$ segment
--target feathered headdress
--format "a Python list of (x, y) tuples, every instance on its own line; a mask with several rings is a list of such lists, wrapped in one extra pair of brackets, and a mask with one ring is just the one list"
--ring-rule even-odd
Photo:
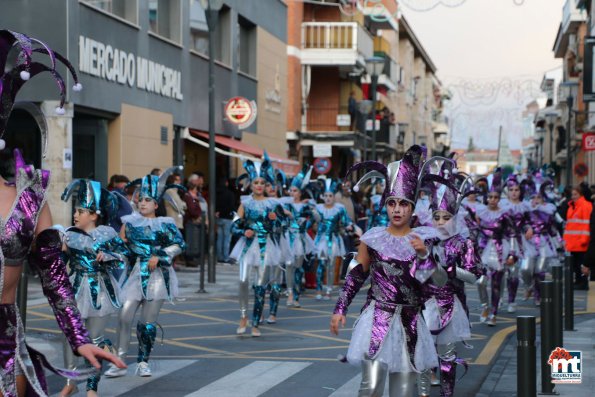
[(503, 185), (502, 170), (500, 167), (497, 167), (492, 173), (488, 175), (486, 179), (488, 184), (488, 192), (490, 193), (494, 192), (499, 193), (501, 193), (503, 189)]
[(472, 178), (466, 174), (458, 171), (456, 161), (451, 158), (447, 158), (439, 156), (435, 156), (424, 163), (420, 172), (418, 186), (428, 188), (430, 192), (430, 207), (432, 212), (439, 211), (445, 211), (453, 215), (457, 213), (462, 200), (472, 185)]
[(331, 178), (327, 178), (323, 179), (317, 179), (320, 184), (322, 188), (321, 190), (322, 194), (329, 193), (337, 193), (339, 185), (340, 182), (338, 180)]
[(160, 176), (152, 175), (150, 174), (127, 183), (126, 188), (132, 186), (136, 186), (139, 197), (149, 197), (158, 202), (160, 202), (165, 192), (166, 191), (171, 188), (177, 188), (182, 190), (186, 190), (186, 188), (177, 184), (167, 184), (166, 182), (169, 176), (177, 172), (181, 172), (184, 168), (181, 166), (174, 166), (165, 170)]
[(79, 208), (83, 208), (99, 215), (110, 223), (117, 215), (122, 201), (126, 202), (126, 200), (120, 200), (120, 195), (116, 192), (111, 192), (101, 186), (100, 182), (87, 179), (76, 179), (67, 186), (62, 195), (61, 199), (66, 202), (74, 195), (75, 206)]
[(248, 185), (255, 179), (262, 178), (266, 181), (274, 185), (276, 181), (276, 174), (271, 162), (267, 156), (262, 162), (249, 160), (249, 159), (244, 161), (243, 165), (247, 173), (240, 175), (237, 179), (236, 184), (241, 187), (241, 190), (246, 190)]
[[(77, 91), (82, 90), (82, 86), (79, 82), (74, 68), (66, 58), (50, 49), (46, 44), (37, 39), (29, 37), (23, 34), (6, 30), (0, 30), (0, 71), (1, 75), (0, 80), (0, 150), (5, 147), (5, 141), (1, 139), (4, 133), (18, 92), (29, 79), (43, 72), (49, 72), (57, 84), (60, 94), (60, 104), (55, 113), (64, 114), (64, 105), (66, 98), (66, 88), (64, 80), (56, 69), (57, 60), (62, 62), (72, 75), (75, 82), (72, 90)], [(43, 54), (49, 57), (50, 64), (48, 65), (32, 60), (33, 54)], [(15, 63), (12, 67), (7, 66), (9, 54), (14, 47), (18, 51)], [(44, 136), (44, 142), (48, 138)]]
[(311, 174), (314, 167), (304, 164), (301, 171), (296, 175), (292, 178), (291, 185), (292, 186), (302, 190), (310, 183)]
[(345, 179), (348, 180), (351, 173), (362, 169), (369, 170), (354, 186), (354, 190), (357, 191), (362, 183), (372, 178), (383, 178), (386, 182), (380, 205), (383, 206), (385, 202), (389, 197), (407, 200), (415, 205), (418, 191), (417, 186), (419, 173), (425, 160), (426, 152), (426, 148), (416, 145), (412, 145), (407, 151), (401, 160), (390, 163), (386, 166), (380, 162), (374, 161), (368, 161), (356, 164), (351, 167), (348, 172)]

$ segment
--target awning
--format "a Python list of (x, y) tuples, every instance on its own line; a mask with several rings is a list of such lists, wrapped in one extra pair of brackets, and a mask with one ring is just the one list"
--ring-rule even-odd
[[(264, 150), (226, 136), (216, 135), (215, 140), (216, 144), (220, 145), (239, 152), (246, 153), (253, 156), (248, 156), (225, 151), (220, 149), (216, 149), (217, 153), (233, 157), (244, 159), (250, 159), (260, 161), (264, 152)], [(276, 167), (282, 170), (289, 176), (295, 176), (300, 170), (300, 165), (298, 161), (287, 159), (269, 152), (268, 155)], [(205, 147), (209, 148), (209, 134), (198, 130), (188, 129), (191, 135), (183, 137), (189, 139)]]

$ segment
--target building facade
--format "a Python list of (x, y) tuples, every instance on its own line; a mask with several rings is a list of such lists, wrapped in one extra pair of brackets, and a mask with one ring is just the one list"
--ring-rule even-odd
[[(55, 221), (66, 222), (70, 217), (68, 205), (60, 206), (60, 191), (74, 178), (91, 177), (105, 183), (111, 174), (125, 174), (131, 179), (147, 174), (152, 168), (165, 168), (175, 164), (185, 165), (185, 173), (201, 171), (207, 174), (208, 120), (208, 31), (205, 13), (199, 0), (69, 0), (58, 2), (33, 0), (25, 2), (16, 2), (3, 10), (0, 20), (2, 26), (40, 39), (69, 59), (78, 71), (84, 90), (80, 92), (71, 92), (72, 81), (68, 80), (67, 112), (62, 117), (54, 114), (56, 91), (48, 77), (22, 89), (17, 108), (7, 134), (7, 142), (21, 140), (12, 132), (26, 127), (39, 136), (32, 120), (41, 120), (36, 129), (47, 128), (49, 143), (43, 165), (52, 171), (53, 181), (50, 201), (54, 207)], [(217, 28), (214, 34), (215, 82), (215, 125), (218, 147), (233, 156), (217, 155), (218, 177), (236, 176), (239, 166), (237, 158), (240, 154), (259, 156), (265, 148), (281, 163), (286, 156), (287, 92), (286, 30), (287, 8), (285, 2), (278, 0), (252, 2), (226, 0), (217, 17)], [(225, 119), (223, 110), (226, 100), (239, 95), (257, 103), (258, 115), (251, 126), (241, 131)], [(39, 144), (31, 144), (29, 155), (37, 165), (41, 165)]]

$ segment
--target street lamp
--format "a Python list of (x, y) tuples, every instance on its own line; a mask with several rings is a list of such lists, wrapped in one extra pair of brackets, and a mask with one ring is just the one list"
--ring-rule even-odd
[(545, 114), (545, 119), (548, 125), (549, 131), (549, 166), (552, 167), (553, 159), (553, 132), (554, 124), (558, 116), (557, 113), (549, 113)]
[(570, 90), (566, 101), (568, 109), (567, 131), (566, 136), (566, 186), (572, 186), (572, 164), (570, 143), (571, 141), (570, 137), (571, 133), (571, 126), (572, 108), (574, 99), (571, 92)]
[(372, 160), (377, 161), (376, 150), (376, 94), (378, 79), (379, 75), (383, 72), (385, 62), (384, 58), (374, 56), (366, 59), (366, 70), (371, 79), (372, 107)]
[(536, 131), (536, 137), (535, 141), (537, 144), (537, 149), (536, 153), (537, 155), (536, 162), (539, 168), (543, 166), (544, 150), (543, 144), (545, 135), (545, 129), (543, 128), (538, 128)]
[(216, 280), (215, 275), (216, 264), (215, 249), (215, 203), (216, 199), (215, 190), (216, 171), (215, 144), (215, 91), (214, 60), (214, 33), (217, 26), (219, 11), (223, 5), (223, 0), (200, 0), (202, 6), (205, 11), (206, 20), (209, 31), (208, 39), (209, 61), (208, 67), (209, 75), (208, 81), (209, 83), (209, 112), (208, 116), (209, 132), (209, 153), (208, 157), (209, 193), (209, 200), (208, 213), (209, 227), (208, 232), (209, 236), (208, 251), (208, 283), (215, 283)]

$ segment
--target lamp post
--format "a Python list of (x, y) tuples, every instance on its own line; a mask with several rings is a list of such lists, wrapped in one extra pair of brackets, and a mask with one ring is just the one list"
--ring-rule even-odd
[(373, 161), (377, 161), (376, 148), (376, 94), (378, 79), (379, 75), (383, 72), (385, 60), (381, 57), (371, 57), (366, 60), (366, 70), (371, 79), (372, 110), (372, 152), (371, 156)]
[(537, 153), (536, 163), (540, 169), (543, 165), (544, 153), (544, 149), (543, 145), (545, 134), (545, 129), (543, 128), (539, 128), (535, 131), (537, 136), (535, 140), (537, 144)]
[(571, 133), (571, 122), (573, 102), (574, 99), (571, 92), (567, 97), (568, 117), (567, 123), (566, 144), (566, 186), (572, 186), (572, 164), (570, 143), (571, 141), (570, 137)]
[(545, 116), (546, 121), (548, 125), (549, 131), (549, 165), (551, 168), (553, 161), (553, 133), (554, 123), (557, 117), (557, 113), (547, 113)]
[(201, 4), (205, 12), (207, 24), (209, 30), (208, 39), (209, 61), (208, 66), (209, 76), (208, 81), (209, 87), (208, 91), (209, 99), (209, 111), (208, 115), (209, 133), (209, 152), (208, 156), (209, 194), (208, 219), (209, 220), (208, 237), (208, 283), (216, 283), (215, 271), (216, 267), (215, 246), (215, 205), (216, 197), (215, 192), (216, 168), (215, 145), (215, 87), (214, 64), (214, 32), (217, 26), (218, 20), (218, 14), (223, 4), (223, 0), (201, 0)]

